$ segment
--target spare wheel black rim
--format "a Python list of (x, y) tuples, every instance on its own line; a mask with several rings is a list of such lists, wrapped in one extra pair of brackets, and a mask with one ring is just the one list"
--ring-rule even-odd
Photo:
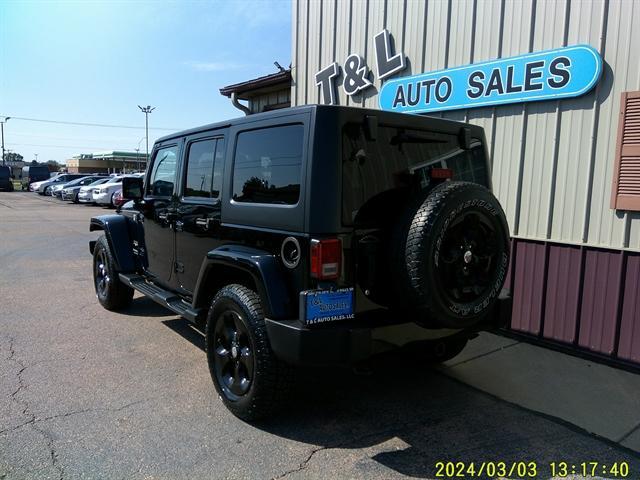
[(214, 333), (214, 362), (216, 378), (225, 395), (231, 400), (235, 401), (247, 394), (253, 381), (254, 365), (254, 356), (248, 331), (239, 313), (233, 310), (226, 310), (218, 317)]
[(466, 304), (474, 303), (483, 298), (491, 291), (495, 284), (499, 261), (504, 247), (501, 243), (501, 235), (495, 219), (482, 210), (476, 209), (470, 209), (462, 212), (448, 225), (447, 230), (444, 234), (441, 246), (437, 254), (437, 265), (436, 272), (438, 285), (449, 303)]

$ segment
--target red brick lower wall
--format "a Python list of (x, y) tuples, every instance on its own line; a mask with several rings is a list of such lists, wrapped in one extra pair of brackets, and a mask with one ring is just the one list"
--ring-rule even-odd
[(591, 248), (515, 239), (513, 243), (510, 275), (508, 281), (513, 297), (511, 330), (520, 332), (585, 351), (605, 355), (611, 358), (640, 364), (640, 253)]

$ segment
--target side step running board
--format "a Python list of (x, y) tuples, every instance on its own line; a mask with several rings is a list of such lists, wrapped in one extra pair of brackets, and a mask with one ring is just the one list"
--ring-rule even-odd
[(204, 313), (201, 309), (195, 309), (185, 302), (178, 296), (156, 285), (147, 282), (143, 277), (136, 274), (131, 274), (119, 273), (119, 277), (122, 282), (140, 292), (166, 308), (194, 323), (198, 321)]

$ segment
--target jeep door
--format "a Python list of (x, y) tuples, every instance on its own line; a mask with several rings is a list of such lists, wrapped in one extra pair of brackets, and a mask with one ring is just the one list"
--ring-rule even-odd
[(174, 268), (174, 236), (173, 225), (175, 221), (175, 207), (174, 192), (176, 183), (178, 160), (180, 152), (180, 143), (160, 145), (153, 153), (151, 166), (145, 187), (144, 200), (140, 206), (144, 219), (144, 244), (147, 262), (146, 271), (156, 282), (166, 287), (170, 287)]
[(212, 132), (202, 133), (186, 138), (184, 150), (184, 159), (181, 174), (181, 189), (177, 207), (175, 229), (177, 286), (179, 291), (188, 294), (193, 294), (202, 263), (208, 252), (220, 245), (221, 193), (225, 154), (225, 140), (222, 130)]

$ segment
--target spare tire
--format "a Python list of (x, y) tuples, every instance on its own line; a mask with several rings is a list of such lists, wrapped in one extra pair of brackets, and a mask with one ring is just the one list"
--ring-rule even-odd
[(482, 321), (491, 311), (501, 291), (507, 274), (510, 245), (508, 226), (504, 213), (498, 201), (488, 189), (478, 184), (456, 181), (448, 181), (433, 189), (428, 196), (395, 225), (391, 242), (391, 287), (397, 308), (410, 315), (414, 321), (423, 325), (456, 328), (469, 327)]

